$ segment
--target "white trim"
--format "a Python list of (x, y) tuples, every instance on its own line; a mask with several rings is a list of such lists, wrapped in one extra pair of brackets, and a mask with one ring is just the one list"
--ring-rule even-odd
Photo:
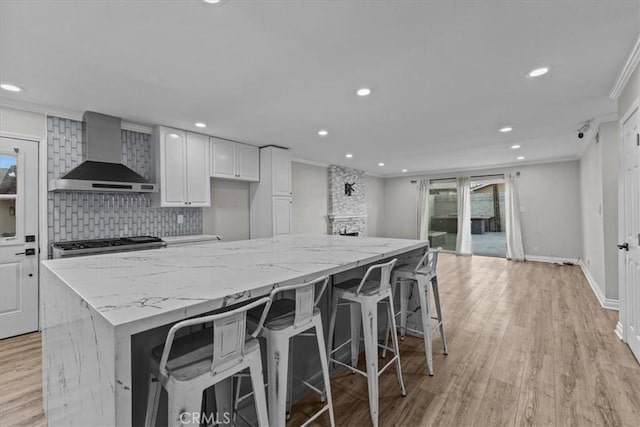
[(640, 62), (640, 38), (638, 38), (628, 57), (628, 58), (617, 79), (609, 95), (610, 99), (617, 100), (628, 82), (631, 76)]
[(329, 164), (324, 163), (320, 162), (311, 161), (303, 159), (297, 158), (292, 158), (292, 162), (311, 165), (314, 166), (328, 168)]
[(359, 219), (365, 219), (369, 216), (366, 214), (339, 214), (341, 215), (327, 214), (328, 218), (335, 221), (336, 220), (340, 220)]
[[(0, 106), (25, 111), (43, 114), (46, 116), (51, 116), (78, 121), (82, 121), (83, 112), (60, 109), (55, 107), (45, 106), (24, 102), (8, 100), (10, 101), (3, 100), (0, 104)], [(121, 126), (122, 129), (141, 133), (152, 134), (152, 127), (145, 125), (128, 122), (123, 120)]]
[[(568, 156), (559, 158), (536, 161), (520, 161), (516, 162), (492, 165), (488, 165), (462, 169), (455, 168), (416, 172), (397, 174), (391, 174), (382, 176), (382, 178), (392, 178), (403, 177), (415, 179), (422, 177), (432, 179), (437, 179), (439, 175), (450, 174), (462, 174), (474, 171), (493, 170), (507, 168), (515, 168), (523, 166), (557, 163), (580, 160), (578, 156)], [(496, 174), (504, 173), (502, 172), (497, 172)]]
[(122, 121), (121, 125), (121, 129), (136, 132), (147, 134), (151, 134), (152, 132), (152, 128), (153, 127), (144, 125), (132, 123), (124, 121)]
[(621, 138), (622, 136), (622, 127), (627, 120), (631, 117), (636, 110), (640, 108), (640, 98), (636, 98), (635, 100), (630, 106), (625, 113), (621, 116), (620, 121), (620, 127), (621, 125), (620, 133)]
[(525, 254), (525, 261), (541, 262), (559, 264), (571, 264), (575, 265), (579, 264), (579, 258), (574, 258), (556, 257), (550, 256), (528, 255)]
[(616, 325), (615, 332), (616, 335), (619, 339), (624, 341), (624, 333), (623, 326), (621, 322), (622, 321), (618, 321)]
[(584, 275), (586, 279), (593, 291), (601, 306), (606, 309), (615, 310), (619, 310), (618, 300), (610, 299), (606, 298), (606, 297), (602, 290), (593, 277), (588, 268), (581, 260), (579, 264)]

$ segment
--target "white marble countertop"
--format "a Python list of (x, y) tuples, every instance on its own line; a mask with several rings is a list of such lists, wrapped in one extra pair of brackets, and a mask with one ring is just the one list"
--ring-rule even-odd
[(192, 316), (203, 312), (207, 308), (215, 309), (221, 306), (224, 299), (237, 294), (250, 292), (257, 296), (268, 292), (274, 284), (300, 281), (326, 274), (333, 274), (423, 247), (428, 243), (416, 240), (317, 235), (319, 236), (279, 236), (275, 238), (228, 242), (212, 242), (151, 250), (42, 261), (44, 265), (115, 327), (128, 326), (139, 331), (141, 325), (130, 326), (134, 323), (141, 322), (149, 326)]

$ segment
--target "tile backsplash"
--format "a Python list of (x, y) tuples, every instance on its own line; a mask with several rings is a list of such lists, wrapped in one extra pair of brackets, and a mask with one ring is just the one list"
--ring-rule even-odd
[[(142, 193), (118, 193), (72, 192), (48, 192), (48, 242), (140, 235), (170, 236), (196, 234), (202, 234), (202, 208), (160, 208), (152, 207), (151, 195)], [(84, 144), (82, 130), (82, 122), (54, 117), (47, 117), (47, 174), (48, 181), (58, 178), (83, 162)], [(142, 133), (122, 130), (122, 162), (145, 178), (153, 179), (150, 135)], [(177, 215), (183, 215), (184, 224), (177, 224)]]

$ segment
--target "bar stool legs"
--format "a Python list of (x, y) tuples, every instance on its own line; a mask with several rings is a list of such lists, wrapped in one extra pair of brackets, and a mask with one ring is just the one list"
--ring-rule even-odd
[[(431, 319), (437, 320), (437, 324), (442, 342), (444, 355), (448, 354), (448, 350), (444, 330), (442, 313), (440, 303), (437, 279), (437, 275), (431, 278), (425, 275), (416, 274), (411, 278), (405, 277), (401, 277), (394, 272), (392, 279), (392, 287), (395, 292), (396, 283), (400, 285), (400, 330), (401, 338), (404, 339), (407, 329), (406, 323), (409, 314), (417, 314), (408, 311), (409, 292), (414, 282), (417, 282), (419, 298), (421, 323), (422, 323), (422, 331), (412, 331), (422, 334), (424, 341), (427, 373), (433, 377), (433, 349)], [(429, 282), (431, 282), (436, 311), (436, 316), (432, 318), (431, 308), (429, 298)], [(394, 330), (388, 325), (387, 333), (385, 339), (387, 341), (389, 333)], [(386, 347), (382, 354), (384, 358), (386, 354)], [(392, 338), (397, 334), (391, 333)]]
[(431, 281), (434, 296), (434, 300), (436, 309), (436, 314), (438, 322), (439, 328), (440, 333), (443, 346), (443, 352), (446, 356), (448, 353), (448, 351), (446, 339), (444, 331), (443, 321), (439, 295), (437, 275)]
[[(379, 376), (390, 364), (395, 362), (397, 378), (401, 394), (406, 397), (406, 390), (403, 380), (397, 336), (392, 336), (392, 349), (395, 355), (380, 371), (378, 364), (378, 305), (379, 299), (362, 297), (360, 303), (339, 304), (346, 305), (350, 308), (351, 328), (351, 366), (342, 363), (332, 358), (332, 354), (348, 343), (346, 342), (334, 349), (332, 343), (335, 327), (339, 297), (334, 294), (329, 330), (330, 347), (328, 352), (329, 359), (336, 363), (352, 369), (353, 373), (358, 373), (367, 376), (370, 413), (373, 426), (378, 426), (379, 406)], [(365, 347), (366, 373), (357, 369), (359, 332), (361, 321)], [(391, 329), (396, 330), (396, 324), (393, 304), (389, 303), (386, 306)]]

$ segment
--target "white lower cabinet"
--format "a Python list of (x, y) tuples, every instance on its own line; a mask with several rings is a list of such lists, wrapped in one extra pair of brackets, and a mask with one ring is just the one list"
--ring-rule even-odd
[(156, 165), (156, 178), (161, 187), (158, 194), (154, 196), (154, 205), (164, 207), (210, 207), (209, 145), (209, 136), (159, 126), (154, 128), (153, 135), (153, 146)]
[(291, 234), (292, 230), (292, 197), (279, 197), (273, 197), (273, 235)]

